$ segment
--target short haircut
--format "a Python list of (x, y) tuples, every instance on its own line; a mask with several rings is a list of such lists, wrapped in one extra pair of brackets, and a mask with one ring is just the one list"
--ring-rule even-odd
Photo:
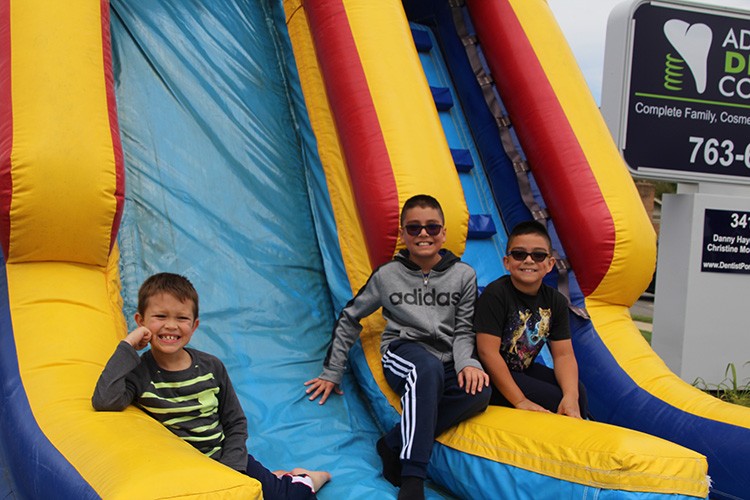
[(511, 250), (511, 242), (515, 237), (528, 234), (535, 234), (541, 236), (546, 240), (550, 252), (552, 248), (551, 239), (545, 226), (540, 222), (533, 220), (528, 220), (519, 223), (514, 227), (508, 237), (506, 249), (506, 253)]
[(440, 216), (442, 222), (444, 225), (445, 220), (442, 208), (439, 202), (432, 196), (424, 194), (420, 194), (411, 197), (405, 202), (401, 211), (400, 222), (403, 227), (406, 211), (416, 207), (425, 208), (433, 208), (437, 210)]
[(193, 303), (194, 320), (198, 318), (199, 305), (197, 292), (191, 282), (183, 276), (171, 273), (158, 273), (147, 278), (141, 286), (138, 293), (138, 313), (143, 315), (147, 307), (150, 298), (161, 293), (168, 293), (183, 303), (190, 299)]

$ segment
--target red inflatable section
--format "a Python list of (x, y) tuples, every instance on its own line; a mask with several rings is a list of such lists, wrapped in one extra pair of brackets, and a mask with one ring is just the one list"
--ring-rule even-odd
[[(319, 55), (318, 59), (324, 78), (326, 90), (338, 130), (347, 132), (339, 135), (361, 221), (368, 221), (362, 226), (369, 253), (370, 264), (374, 268), (392, 259), (398, 237), (394, 230), (399, 224), (399, 208), (398, 193), (389, 156), (366, 78), (348, 21), (343, 3), (338, 0), (319, 0), (306, 2), (305, 8), (314, 42)], [(354, 158), (361, 162), (356, 165), (350, 165)]]
[(0, 243), (2, 247), (3, 255), (8, 256), (9, 242), (10, 209), (12, 190), (11, 163), (12, 137), (13, 124), (12, 117), (11, 71), (10, 26), (10, 9), (9, 0), (0, 0)]
[(114, 90), (115, 84), (112, 69), (112, 53), (110, 29), (110, 12), (109, 1), (100, 1), (101, 9), (102, 35), (104, 74), (106, 89), (108, 115), (113, 146), (116, 179), (115, 184), (116, 212), (114, 216), (110, 236), (110, 252), (115, 245), (124, 207), (125, 197), (125, 186), (124, 161), (117, 115), (117, 104)]
[[(486, 50), (487, 62), (493, 74), (504, 76), (496, 83), (519, 136), (533, 173), (553, 219), (559, 236), (574, 269), (582, 292), (587, 296), (595, 290), (610, 268), (615, 249), (615, 225), (595, 177), (554, 91), (511, 5), (506, 1), (490, 2), (479, 0), (468, 0), (467, 5), (472, 15), (478, 36)], [(513, 52), (503, 48), (514, 46)], [(522, 90), (533, 89), (533, 93)], [(555, 215), (565, 213), (565, 217)]]

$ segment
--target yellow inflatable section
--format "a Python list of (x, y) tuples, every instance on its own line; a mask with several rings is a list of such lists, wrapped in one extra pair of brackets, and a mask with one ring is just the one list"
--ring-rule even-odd
[[(3, 178), (3, 191), (12, 186), (8, 227), (2, 227), (12, 344), (4, 343), (4, 356), (17, 352), (19, 401), (3, 411), (21, 413), (10, 417), (17, 429), (18, 443), (4, 443), (6, 448), (34, 442), (36, 450), (18, 450), (13, 464), (15, 481), (25, 481), (24, 490), (34, 492), (34, 498), (60, 498), (59, 482), (77, 482), (78, 498), (261, 498), (259, 483), (201, 455), (134, 407), (120, 413), (96, 413), (89, 403), (93, 387), (116, 342), (126, 334), (117, 273), (117, 251), (114, 241), (123, 205), (124, 176), (114, 100), (109, 35), (109, 5), (107, 1), (2, 1), (10, 47), (4, 47), (4, 81), (12, 100), (12, 142), (2, 163), (10, 165)], [(27, 462), (44, 461), (48, 474), (36, 474)]]

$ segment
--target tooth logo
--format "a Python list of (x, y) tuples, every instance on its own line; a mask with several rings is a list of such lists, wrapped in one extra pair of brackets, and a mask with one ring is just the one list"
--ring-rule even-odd
[(687, 64), (693, 76), (698, 93), (702, 94), (706, 90), (707, 74), (707, 61), (712, 39), (712, 31), (706, 24), (695, 24), (691, 25), (681, 20), (671, 19), (664, 24), (664, 32), (667, 39), (677, 51), (680, 57), (676, 57), (671, 54), (667, 55), (665, 67), (664, 87), (669, 90), (678, 91), (682, 89), (684, 70), (683, 64)]

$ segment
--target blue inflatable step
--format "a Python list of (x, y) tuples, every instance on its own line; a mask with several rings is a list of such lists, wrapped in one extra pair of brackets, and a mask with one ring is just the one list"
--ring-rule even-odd
[(451, 93), (449, 88), (445, 87), (434, 87), (430, 86), (431, 92), (438, 111), (448, 111), (453, 107), (454, 103)]
[(430, 36), (428, 32), (424, 30), (412, 29), (411, 31), (417, 51), (423, 53), (428, 52), (432, 49), (433, 45)]
[(496, 227), (490, 215), (488, 214), (471, 214), (469, 217), (467, 239), (473, 240), (490, 238), (497, 233)]
[(470, 152), (468, 149), (457, 149), (451, 148), (450, 151), (457, 171), (461, 173), (466, 173), (471, 171), (474, 166), (474, 162)]

